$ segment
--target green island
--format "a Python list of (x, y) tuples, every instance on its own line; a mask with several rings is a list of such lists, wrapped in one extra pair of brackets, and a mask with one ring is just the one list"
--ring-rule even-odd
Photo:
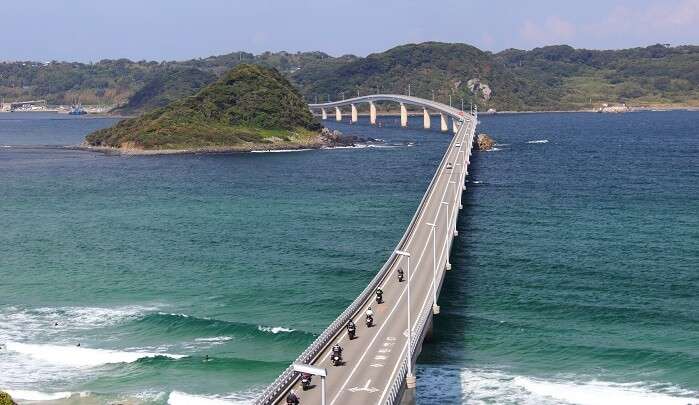
[(284, 149), (313, 148), (324, 146), (320, 123), (313, 117), (301, 95), (284, 76), (274, 69), (252, 64), (240, 64), (192, 96), (185, 97), (137, 117), (124, 119), (112, 127), (95, 131), (86, 137), (83, 148), (113, 150), (128, 153), (156, 153), (242, 151)]
[(16, 404), (8, 393), (4, 392), (5, 391), (0, 391), (0, 405), (16, 405)]

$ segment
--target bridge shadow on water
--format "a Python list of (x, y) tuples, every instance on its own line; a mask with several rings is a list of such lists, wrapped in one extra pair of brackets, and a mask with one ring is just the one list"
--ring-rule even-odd
[[(418, 383), (417, 396), (417, 404), (430, 404), (445, 403), (455, 404), (462, 403), (467, 394), (462, 379), (463, 370), (468, 361), (468, 339), (469, 319), (467, 315), (470, 305), (470, 298), (473, 285), (473, 274), (478, 270), (475, 256), (476, 240), (469, 231), (473, 224), (474, 214), (472, 209), (476, 204), (477, 188), (468, 182), (462, 197), (463, 209), (460, 213), (457, 228), (460, 234), (454, 240), (451, 256), (452, 270), (447, 272), (438, 301), (441, 313), (433, 317), (433, 333), (431, 338), (424, 343), (423, 349), (418, 359), (417, 370)], [(472, 156), (467, 178), (478, 178), (477, 161), (479, 156), (475, 152)]]

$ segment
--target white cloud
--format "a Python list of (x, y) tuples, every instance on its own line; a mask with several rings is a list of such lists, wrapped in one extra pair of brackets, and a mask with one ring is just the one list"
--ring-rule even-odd
[[(531, 47), (564, 43), (582, 47), (604, 48), (642, 46), (657, 43), (696, 43), (699, 38), (699, 0), (667, 0), (654, 2), (644, 7), (638, 6), (613, 6), (606, 11), (600, 10), (599, 18), (593, 21), (571, 21), (555, 15), (536, 20), (528, 19), (519, 28), (520, 39), (523, 44)], [(686, 38), (685, 42), (678, 42), (678, 38)]]
[(577, 31), (576, 26), (572, 23), (557, 16), (549, 16), (542, 22), (536, 22), (529, 20), (525, 21), (520, 30), (520, 34), (524, 41), (533, 46), (561, 43), (568, 41), (574, 37)]

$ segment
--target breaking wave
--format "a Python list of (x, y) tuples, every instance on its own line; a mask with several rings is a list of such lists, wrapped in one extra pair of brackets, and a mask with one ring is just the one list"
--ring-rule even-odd
[(664, 384), (638, 382), (634, 383), (618, 383), (593, 380), (577, 381), (568, 378), (554, 379), (543, 379), (514, 375), (495, 370), (473, 369), (463, 369), (456, 367), (438, 367), (426, 366), (420, 368), (418, 377), (425, 390), (417, 394), (430, 403), (454, 403), (487, 404), (492, 403), (538, 405), (570, 404), (583, 405), (654, 405), (658, 404), (677, 405), (699, 404), (699, 393)]
[(8, 352), (18, 353), (39, 360), (49, 363), (73, 367), (94, 367), (108, 364), (119, 363), (130, 363), (145, 358), (165, 357), (173, 359), (179, 359), (187, 356), (183, 355), (164, 353), (121, 351), (115, 350), (86, 348), (75, 346), (65, 346), (46, 344), (31, 344), (12, 342), (7, 342), (5, 346)]

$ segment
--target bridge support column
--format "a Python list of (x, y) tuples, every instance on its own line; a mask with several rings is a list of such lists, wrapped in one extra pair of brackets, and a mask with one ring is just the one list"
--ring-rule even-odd
[(407, 376), (406, 377), (406, 387), (410, 390), (414, 390), (414, 389), (416, 386), (416, 377), (413, 375), (409, 375)]
[(355, 104), (351, 104), (351, 121), (352, 123), (356, 123), (358, 119), (358, 114), (357, 109)]
[(440, 113), (440, 128), (442, 132), (444, 132), (448, 131), (448, 127), (447, 120), (444, 114), (445, 113)]
[(322, 108), (321, 110), (321, 114), (322, 120), (327, 120), (327, 112), (325, 108)]
[(451, 263), (449, 262), (448, 261), (445, 265), (445, 270), (449, 271), (450, 270), (452, 269)]
[(431, 118), (426, 108), (423, 108), (423, 125), (425, 129), (430, 129), (431, 125)]
[(342, 113), (339, 107), (335, 107), (336, 122), (337, 121), (339, 122), (342, 121)]
[(458, 132), (458, 127), (457, 120), (453, 118), (452, 119), (452, 124), (453, 132), (456, 133)]
[(370, 102), (370, 124), (372, 125), (376, 125), (376, 121), (377, 115), (376, 105), (372, 102)]
[(436, 304), (433, 304), (433, 314), (436, 315), (440, 313), (440, 306)]
[(401, 127), (407, 127), (408, 123), (408, 119), (407, 110), (404, 104), (402, 102), (400, 105), (401, 123)]

